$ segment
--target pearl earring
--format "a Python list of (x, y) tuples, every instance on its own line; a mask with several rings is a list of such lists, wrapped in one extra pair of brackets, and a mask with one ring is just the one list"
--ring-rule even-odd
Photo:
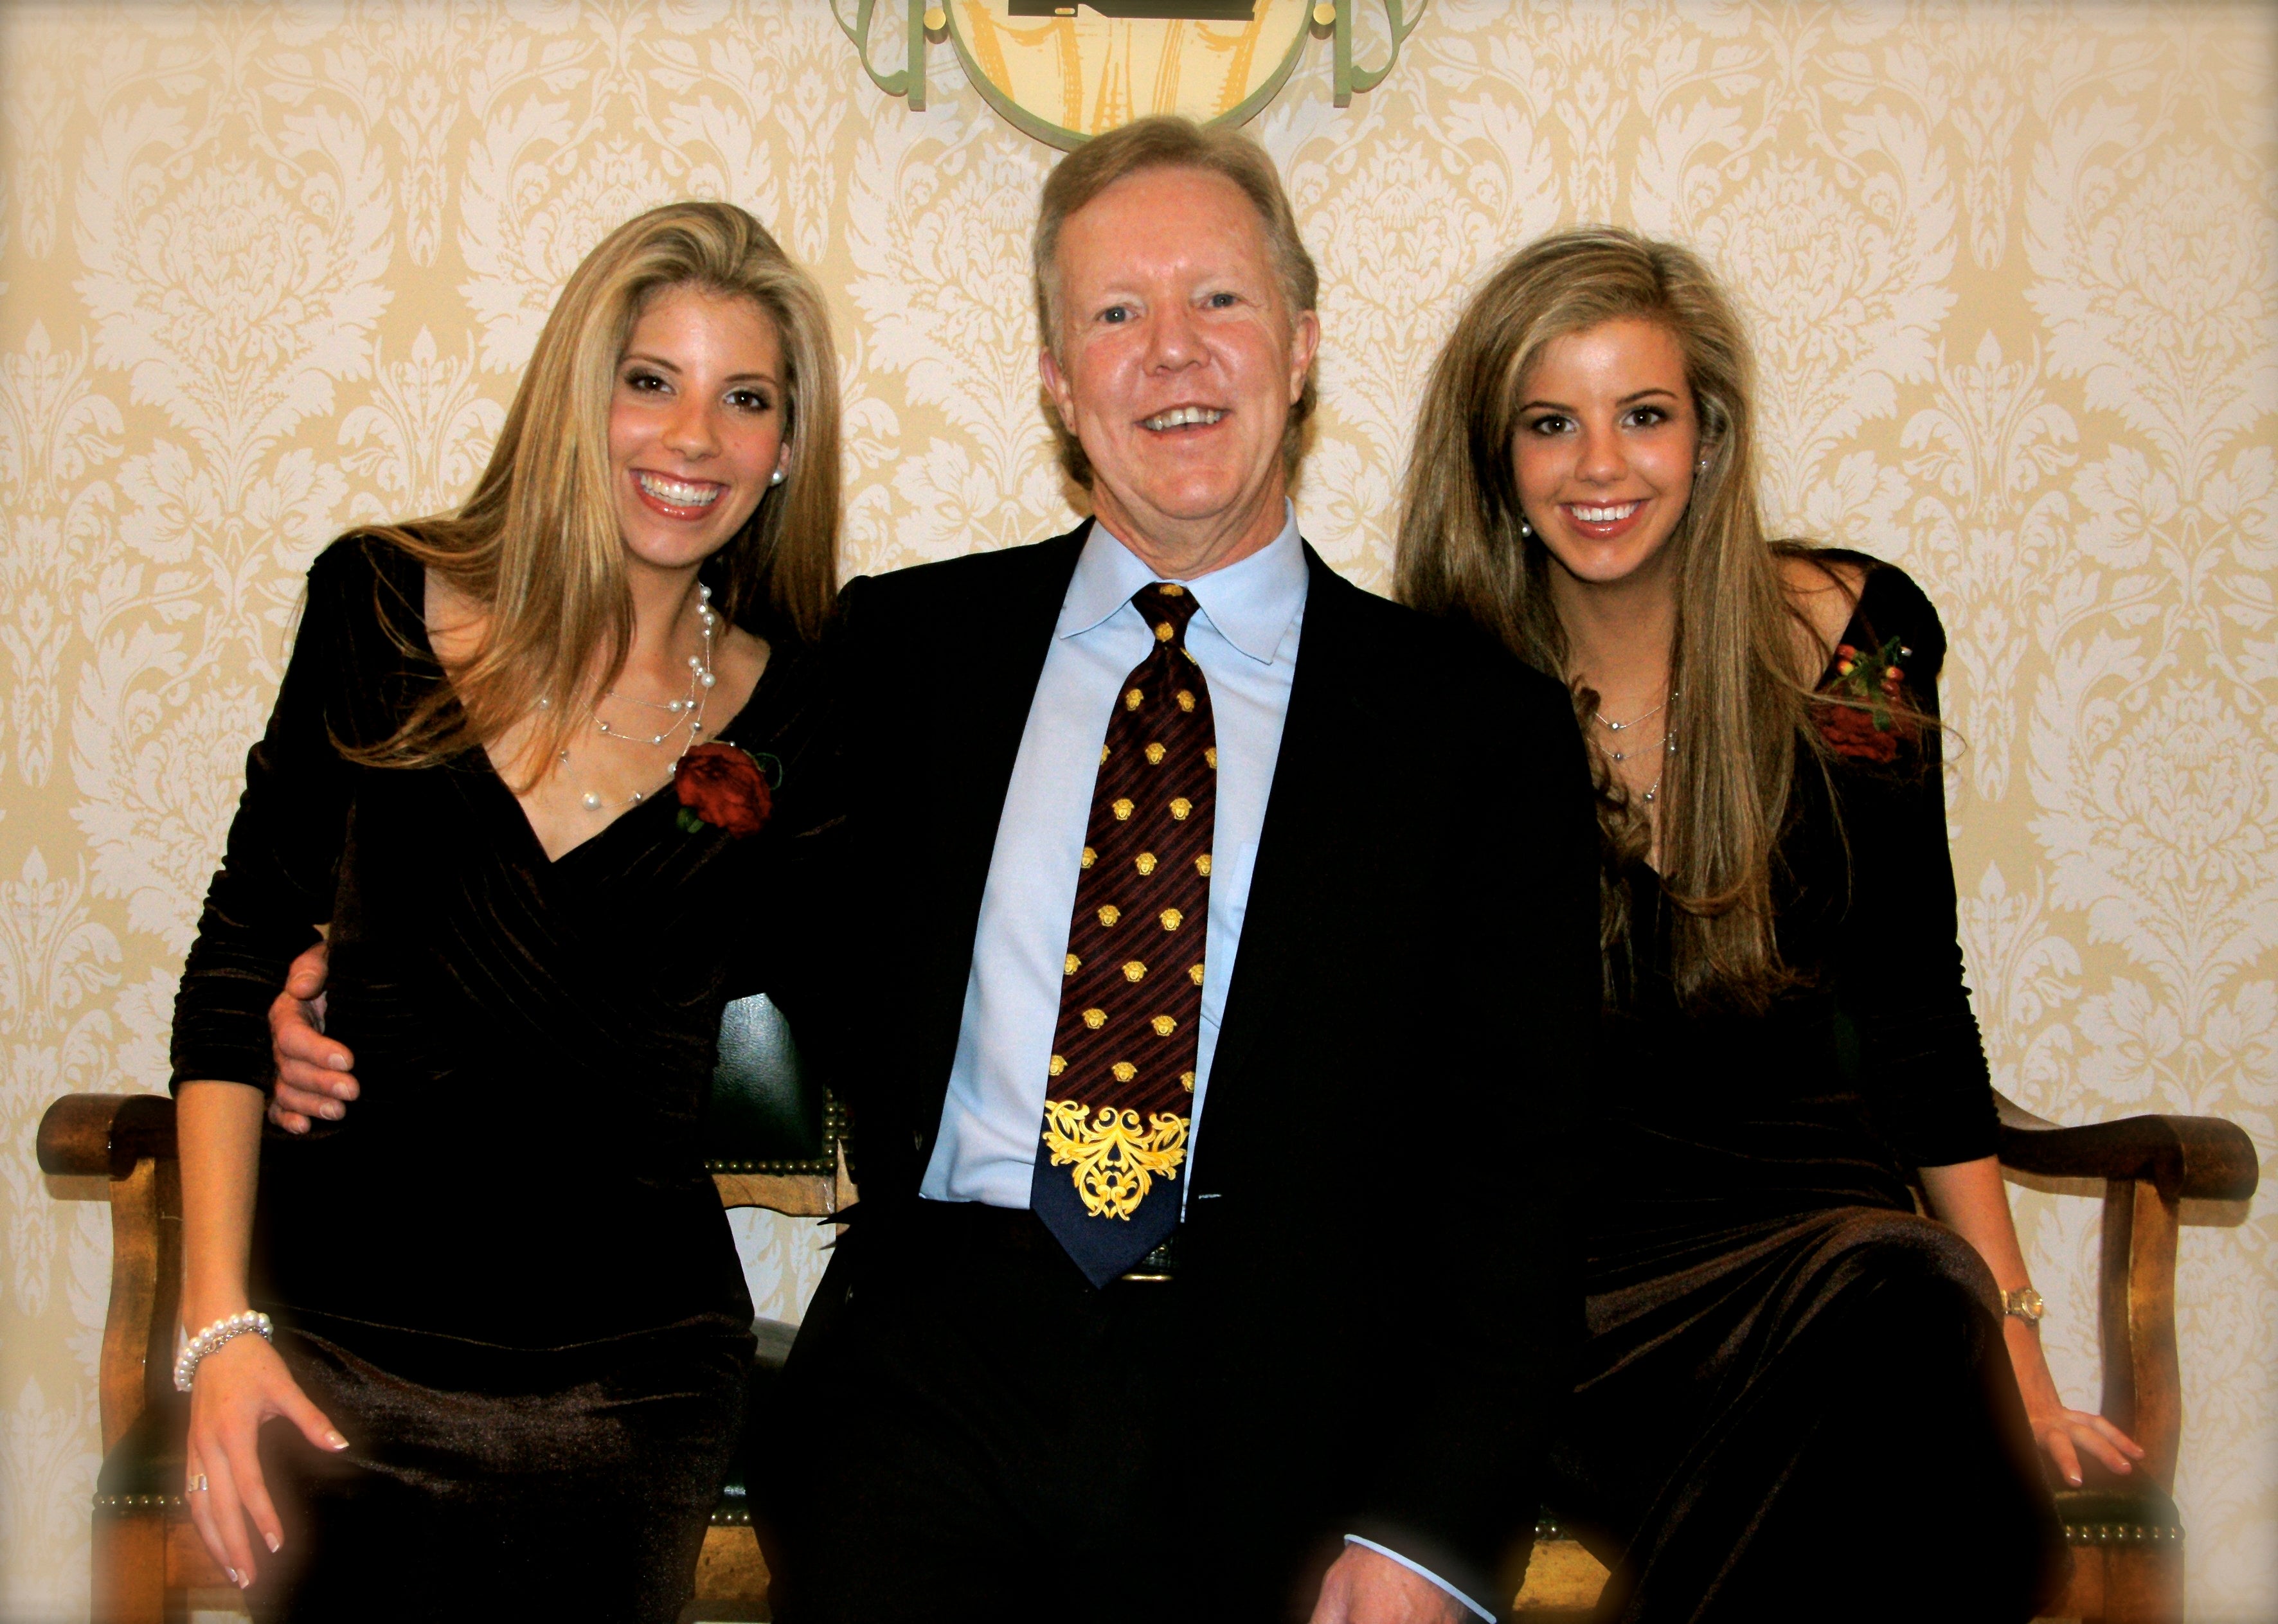
[(1520, 534), (1523, 538), (1533, 538), (1534, 532), (1530, 522), (1522, 516), (1518, 527)]
[(779, 468), (771, 476), (769, 482), (770, 486), (781, 485), (785, 477), (784, 470)]

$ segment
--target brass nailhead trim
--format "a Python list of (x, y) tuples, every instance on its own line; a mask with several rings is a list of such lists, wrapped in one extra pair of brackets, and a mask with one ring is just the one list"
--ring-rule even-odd
[[(2182, 1544), (2184, 1536), (2183, 1529), (2176, 1526), (2116, 1522), (2065, 1523), (2063, 1530), (2068, 1544), (2091, 1547), (2153, 1544)], [(1539, 1542), (1570, 1537), (1555, 1520), (1546, 1517), (1537, 1520), (1535, 1536)]]
[[(2179, 1527), (2109, 1522), (2064, 1525), (2064, 1534), (2068, 1544), (2091, 1546), (2182, 1544), (2184, 1531)], [(111, 1513), (177, 1510), (185, 1506), (184, 1498), (178, 1494), (98, 1494), (91, 1498), (94, 1510)], [(749, 1510), (720, 1508), (709, 1514), (711, 1526), (741, 1527), (752, 1524)], [(1545, 1518), (1537, 1522), (1535, 1535), (1540, 1541), (1565, 1536), (1558, 1523)], [(779, 1164), (750, 1164), (753, 1166), (771, 1168)], [(736, 1164), (738, 1170), (748, 1170), (744, 1164)]]
[(747, 1161), (708, 1160), (704, 1164), (706, 1172), (715, 1174), (745, 1174), (797, 1176), (823, 1176), (836, 1173), (835, 1161), (815, 1159), (799, 1161)]
[(706, 1173), (754, 1174), (789, 1176), (834, 1176), (837, 1170), (837, 1147), (846, 1137), (849, 1124), (843, 1106), (827, 1089), (822, 1128), (823, 1153), (814, 1159), (776, 1161), (707, 1160), (704, 1164)]
[(2063, 1525), (2068, 1544), (2091, 1546), (2182, 1544), (2184, 1530), (2175, 1526), (2101, 1522)]

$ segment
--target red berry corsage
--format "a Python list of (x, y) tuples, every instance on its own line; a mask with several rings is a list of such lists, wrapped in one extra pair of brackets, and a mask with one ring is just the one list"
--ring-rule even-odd
[(1896, 759), (1902, 743), (1910, 742), (1919, 729), (1905, 699), (1905, 674), (1900, 662), (1914, 652), (1895, 637), (1872, 652), (1845, 643), (1836, 648), (1832, 678), (1823, 685), (1815, 713), (1822, 738), (1836, 754), (1886, 764)]

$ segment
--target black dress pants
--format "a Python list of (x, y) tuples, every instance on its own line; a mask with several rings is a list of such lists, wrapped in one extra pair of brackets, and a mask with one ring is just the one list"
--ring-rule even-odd
[(1189, 1618), (1201, 1529), (1186, 1506), (1189, 1377), (1181, 1283), (1122, 1280), (1095, 1289), (1030, 1212), (921, 1201), (905, 1210), (861, 1216), (839, 1243), (783, 1377), (768, 1460), (756, 1464), (754, 1482), (768, 1485), (771, 1505), (761, 1508), (781, 1624), (845, 1624)]

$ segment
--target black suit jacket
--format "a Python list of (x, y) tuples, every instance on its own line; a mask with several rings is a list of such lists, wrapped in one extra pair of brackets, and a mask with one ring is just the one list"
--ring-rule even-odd
[[(1340, 578), (1307, 548), (1310, 583), (1296, 670), (1189, 1187), (1180, 1289), (1193, 1293), (1196, 1355), (1181, 1447), (1195, 1460), (1198, 1540), (1295, 1563), (1307, 1544), (1355, 1531), (1380, 1540), (1478, 1596), (1493, 1597), (1533, 1524), (1546, 1420), (1580, 1309), (1564, 1227), (1567, 1117), (1580, 1090), (1598, 998), (1596, 836), (1582, 748), (1563, 690), (1472, 635), (1365, 593)], [(851, 934), (820, 1056), (849, 1109), (863, 1208), (913, 1201), (939, 1126), (997, 827), (1036, 682), (1086, 531), (854, 582), (845, 591), (839, 649), (851, 862), (841, 915)]]

